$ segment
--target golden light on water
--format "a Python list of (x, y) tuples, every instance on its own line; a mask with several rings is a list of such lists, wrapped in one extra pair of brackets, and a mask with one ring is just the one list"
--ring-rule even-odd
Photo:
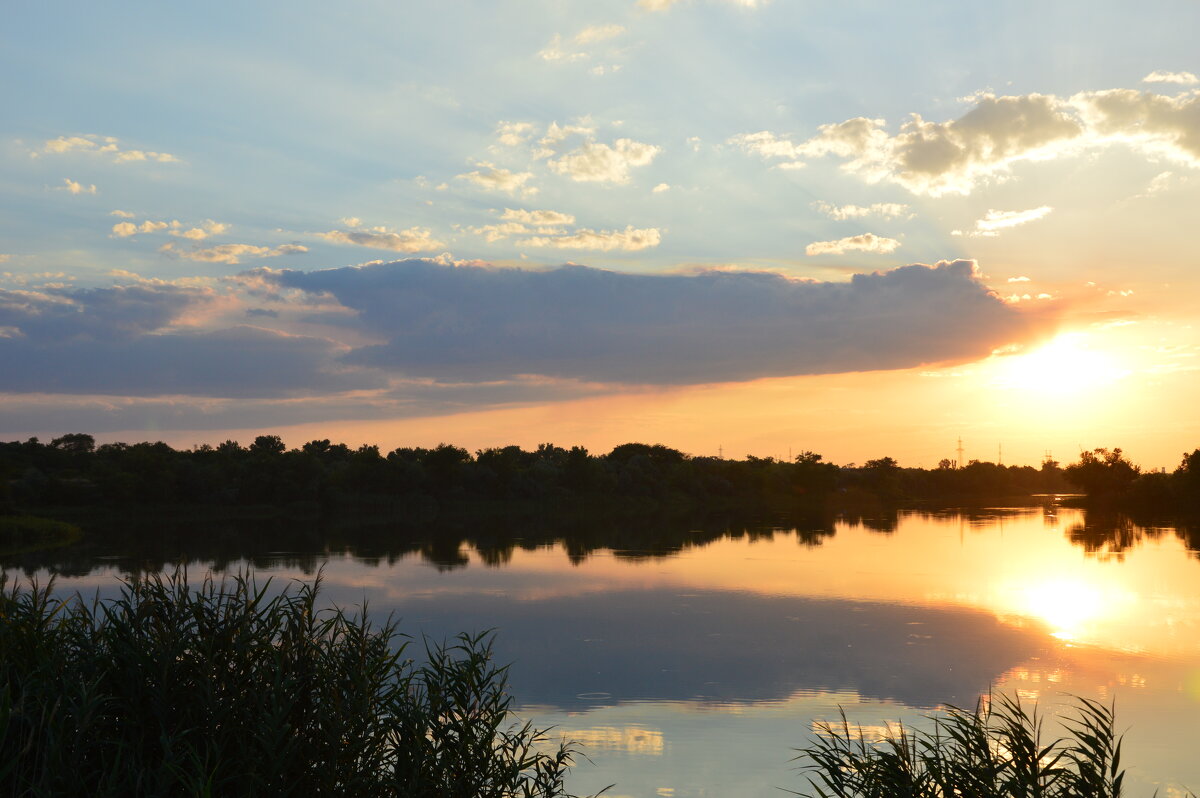
[(1097, 622), (1114, 620), (1114, 616), (1130, 611), (1131, 602), (1137, 602), (1137, 597), (1126, 592), (1105, 587), (1085, 577), (1065, 577), (1033, 581), (1018, 590), (1017, 611), (1046, 623), (1054, 637), (1069, 642), (1086, 640)]

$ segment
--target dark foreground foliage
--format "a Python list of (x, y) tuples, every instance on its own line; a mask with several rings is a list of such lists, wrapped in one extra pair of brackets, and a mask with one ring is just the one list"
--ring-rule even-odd
[(245, 577), (217, 584), (208, 578), (195, 590), (178, 574), (130, 579), (117, 600), (98, 602), (56, 599), (48, 589), (14, 587), (0, 574), (0, 794), (10, 796), (413, 796), (477, 798), (548, 798), (565, 795), (564, 778), (573, 758), (570, 744), (550, 744), (544, 731), (513, 722), (504, 669), (492, 663), (489, 636), (461, 636), (450, 645), (428, 645), (424, 665), (405, 658), (406, 640), (390, 622), (376, 629), (361, 615), (317, 610), (319, 581), (274, 595)]
[(816, 742), (799, 752), (813, 792), (796, 794), (817, 798), (1113, 798), (1121, 797), (1124, 775), (1121, 763), (1122, 737), (1116, 733), (1112, 708), (1081, 697), (1075, 717), (1064, 720), (1068, 737), (1045, 740), (1042, 720), (1035, 710), (1027, 710), (1018, 700), (1001, 696), (990, 702), (981, 702), (973, 712), (950, 707), (947, 715), (936, 717), (932, 731), (901, 727), (877, 741), (869, 741), (842, 716), (841, 723), (819, 725)]

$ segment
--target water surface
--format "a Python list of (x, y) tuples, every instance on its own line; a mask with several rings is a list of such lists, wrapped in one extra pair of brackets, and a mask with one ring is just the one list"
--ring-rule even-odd
[(279, 578), (308, 578), (322, 565), (327, 600), (401, 616), (403, 630), (440, 639), (465, 630), (496, 629), (498, 657), (512, 663), (511, 684), (522, 714), (582, 742), (592, 762), (581, 761), (570, 785), (580, 793), (615, 783), (614, 796), (779, 796), (779, 788), (802, 789), (792, 749), (809, 741), (814, 722), (844, 713), (870, 733), (898, 720), (913, 722), (946, 704), (970, 707), (991, 689), (1017, 694), (1052, 713), (1066, 709), (1071, 694), (1115, 701), (1126, 744), (1131, 796), (1180, 794), (1181, 785), (1200, 788), (1194, 740), (1200, 739), (1200, 563), (1190, 530), (1146, 527), (1051, 506), (898, 516), (819, 529), (764, 525), (651, 534), (533, 535), (465, 530), (458, 537), (396, 542), (377, 532), (369, 539), (282, 530), (251, 537), (219, 528), (189, 547), (160, 538), (95, 540), (73, 551), (5, 563), (42, 578), (60, 571), (59, 589), (110, 592), (119, 574), (189, 560), (190, 571), (250, 569)]

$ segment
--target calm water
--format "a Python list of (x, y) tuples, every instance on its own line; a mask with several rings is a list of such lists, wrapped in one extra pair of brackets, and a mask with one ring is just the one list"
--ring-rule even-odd
[[(458, 544), (387, 543), (304, 532), (300, 539), (283, 529), (251, 536), (217, 528), (191, 549), (177, 548), (160, 535), (104, 539), (39, 559), (4, 563), (43, 577), (57, 570), (62, 589), (108, 592), (120, 574), (187, 558), (191, 571), (253, 569), (279, 577), (305, 578), (323, 563), (327, 599), (346, 606), (369, 602), (372, 613), (400, 615), (406, 631), (442, 638), (462, 630), (497, 629), (499, 658), (512, 662), (512, 686), (522, 714), (584, 743), (591, 761), (578, 764), (571, 787), (585, 793), (616, 782), (612, 796), (778, 796), (805, 785), (791, 761), (792, 749), (809, 740), (814, 720), (835, 717), (839, 707), (869, 730), (897, 720), (916, 721), (946, 702), (969, 707), (991, 687), (1061, 710), (1071, 694), (1115, 701), (1126, 739), (1131, 796), (1182, 795), (1181, 786), (1200, 787), (1200, 558), (1186, 529), (1143, 528), (1115, 519), (1086, 518), (1080, 510), (1038, 508), (930, 515), (910, 513), (882, 522), (800, 530), (762, 526), (721, 531), (595, 535), (563, 543), (546, 534), (526, 538), (464, 531)], [(630, 548), (631, 541), (654, 539), (653, 552)]]

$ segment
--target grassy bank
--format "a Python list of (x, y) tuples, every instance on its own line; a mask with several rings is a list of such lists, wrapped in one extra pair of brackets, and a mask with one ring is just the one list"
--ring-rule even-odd
[(545, 732), (513, 720), (504, 669), (493, 664), (488, 636), (461, 636), (451, 645), (427, 645), (420, 665), (405, 656), (410, 642), (389, 622), (374, 628), (365, 617), (318, 609), (319, 582), (275, 594), (243, 578), (191, 587), (180, 574), (130, 580), (116, 600), (100, 602), (55, 598), (51, 590), (10, 586), (0, 574), (0, 795), (177, 796), (449, 796), (498, 798), (567, 796), (563, 780), (573, 759), (570, 744), (551, 744)]

